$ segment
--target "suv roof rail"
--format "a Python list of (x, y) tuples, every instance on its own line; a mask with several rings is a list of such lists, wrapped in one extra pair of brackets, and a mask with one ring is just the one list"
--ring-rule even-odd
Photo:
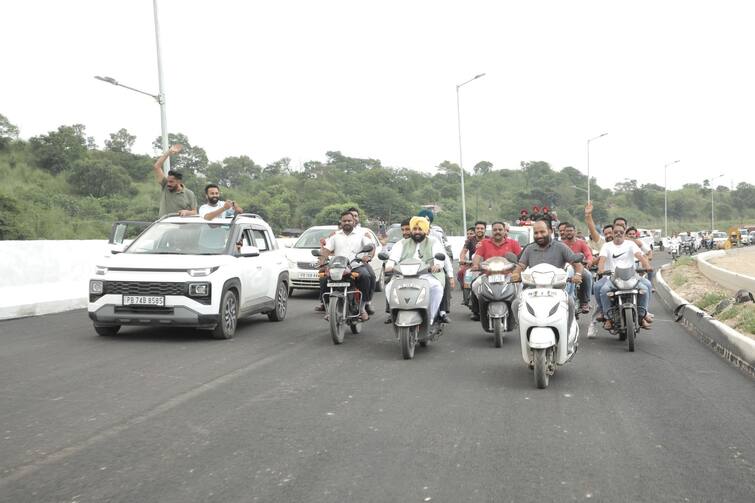
[(247, 217), (259, 219), (263, 219), (260, 215), (253, 213), (236, 213), (233, 218), (231, 222), (231, 226), (233, 224), (238, 217)]

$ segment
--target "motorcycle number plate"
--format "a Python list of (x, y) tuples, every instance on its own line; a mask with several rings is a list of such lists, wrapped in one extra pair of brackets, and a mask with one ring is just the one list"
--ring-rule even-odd
[(348, 282), (330, 282), (326, 285), (329, 287), (341, 288), (350, 286), (350, 283)]
[(490, 275), (488, 278), (489, 283), (502, 283), (506, 281), (506, 276), (502, 274), (493, 274), (495, 275)]

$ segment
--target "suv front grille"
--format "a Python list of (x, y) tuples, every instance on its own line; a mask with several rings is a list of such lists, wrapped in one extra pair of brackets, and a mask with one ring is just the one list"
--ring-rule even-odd
[(144, 296), (151, 295), (188, 295), (187, 284), (182, 282), (141, 282), (119, 281), (106, 281), (104, 284), (104, 294), (140, 295)]
[(310, 270), (314, 270), (318, 269), (319, 265), (317, 262), (297, 262), (297, 267), (300, 269)]

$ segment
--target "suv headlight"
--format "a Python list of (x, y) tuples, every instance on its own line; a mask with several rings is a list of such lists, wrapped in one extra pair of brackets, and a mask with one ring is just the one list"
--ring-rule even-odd
[(207, 276), (214, 272), (219, 267), (207, 267), (205, 268), (197, 268), (188, 270), (188, 274), (192, 277), (202, 277)]
[(104, 290), (104, 281), (100, 280), (90, 280), (89, 285), (89, 293), (91, 294), (95, 294), (99, 295), (103, 294)]
[(189, 283), (189, 296), (194, 297), (205, 297), (210, 295), (211, 288), (210, 283), (205, 282), (201, 283)]

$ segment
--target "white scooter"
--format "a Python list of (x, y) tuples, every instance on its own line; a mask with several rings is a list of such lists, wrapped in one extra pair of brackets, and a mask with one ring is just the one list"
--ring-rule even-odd
[(550, 376), (554, 374), (556, 367), (564, 364), (571, 360), (578, 348), (579, 329), (575, 315), (574, 303), (570, 301), (566, 288), (569, 276), (565, 270), (544, 263), (525, 269), (521, 275), (524, 288), (521, 292), (518, 313), (522, 356), (525, 363), (534, 370), (535, 385), (542, 389), (548, 386)]

